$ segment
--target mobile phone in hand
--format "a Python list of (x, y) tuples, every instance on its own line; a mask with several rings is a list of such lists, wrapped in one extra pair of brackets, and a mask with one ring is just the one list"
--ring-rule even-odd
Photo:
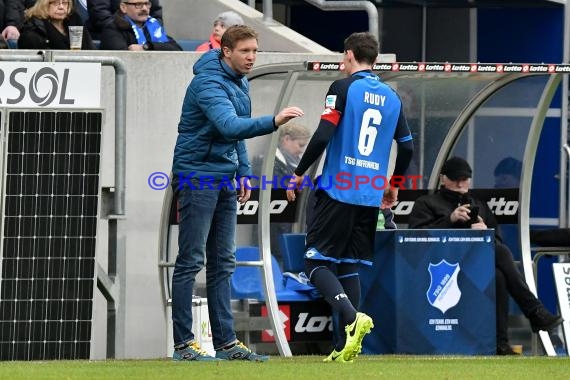
[(479, 221), (478, 217), (479, 215), (479, 207), (477, 206), (471, 206), (470, 209), (470, 218), (469, 223), (471, 224), (478, 223)]

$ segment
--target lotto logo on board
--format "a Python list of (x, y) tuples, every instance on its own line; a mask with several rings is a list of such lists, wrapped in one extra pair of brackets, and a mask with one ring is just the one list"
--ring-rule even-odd
[(313, 70), (316, 71), (320, 71), (320, 64), (319, 62), (315, 62), (314, 64), (313, 62)]
[(497, 71), (497, 67), (495, 65), (489, 64), (477, 64), (476, 66), (476, 70), (474, 71), (481, 72), (495, 72)]
[(425, 69), (426, 71), (435, 72), (440, 72), (444, 71), (445, 68), (443, 64), (425, 64)]
[(503, 72), (523, 72), (523, 65), (509, 64), (503, 66)]
[(384, 71), (388, 71), (392, 70), (392, 65), (388, 63), (377, 63), (373, 65), (373, 70)]
[[(550, 72), (550, 69), (548, 65), (544, 65), (540, 64), (542, 65), (527, 65), (528, 69), (528, 72), (536, 72), (543, 73)], [(523, 66), (523, 70), (524, 72), (524, 68)]]
[(418, 65), (414, 63), (409, 63), (407, 64), (400, 64), (399, 69), (399, 71), (408, 71), (413, 72), (418, 71)]

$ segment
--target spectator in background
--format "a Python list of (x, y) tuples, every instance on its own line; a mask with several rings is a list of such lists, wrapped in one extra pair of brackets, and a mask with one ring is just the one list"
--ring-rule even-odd
[(74, 9), (76, 13), (80, 16), (83, 23), (83, 24), (88, 25), (89, 17), (87, 6), (87, 4), (88, 0), (74, 0)]
[[(87, 0), (87, 7), (89, 18), (88, 26), (92, 35), (96, 39), (100, 39), (105, 27), (114, 23), (114, 15), (119, 9), (122, 0)], [(150, 16), (153, 18), (158, 20), (163, 26), (164, 24), (162, 17), (162, 7), (160, 4), (160, 0), (149, 0), (151, 4), (150, 11)]]
[[(46, 49), (61, 50), (70, 49), (70, 44), (68, 26), (83, 26), (82, 20), (73, 10), (73, 0), (37, 0), (34, 6), (26, 10), (25, 15), (25, 22), (21, 29), (21, 34), (18, 43), (18, 48), (23, 49)], [(93, 43), (86, 27), (83, 31), (82, 49), (87, 50), (94, 50)]]
[(279, 129), (279, 143), (276, 153), (276, 157), (274, 169), (274, 174), (281, 178), (282, 176), (289, 175), (296, 169), (301, 159), (303, 153), (311, 135), (310, 131), (304, 125), (293, 123), (288, 123)]
[[(4, 30), (4, 12), (5, 14), (4, 0), (0, 0), (0, 31), (3, 30)], [(7, 44), (5, 41), (4, 37), (0, 34), (0, 49), (4, 49), (7, 48)]]
[(103, 50), (156, 51), (181, 51), (182, 49), (166, 32), (160, 21), (150, 16), (149, 12), (151, 5), (150, 1), (144, 0), (122, 0), (119, 9), (115, 14), (113, 19), (113, 23), (106, 25), (102, 35), (100, 49)]
[(11, 40), (18, 40), (20, 36), (20, 29), (24, 21), (24, 11), (34, 5), (36, 1), (34, 0), (1, 0), (4, 4), (4, 12), (0, 15), (0, 19), (3, 15), (2, 36), (6, 41)]
[(214, 21), (213, 29), (208, 41), (205, 42), (197, 47), (195, 51), (207, 51), (211, 49), (220, 48), (220, 44), (221, 38), (226, 29), (234, 25), (242, 25), (244, 24), (243, 20), (240, 15), (235, 12), (231, 11), (227, 11), (219, 14)]
[(0, 0), (0, 30), (2, 30), (3, 32), (4, 26), (4, 17), (5, 11), (4, 0)]
[[(310, 131), (303, 125), (295, 123), (288, 123), (279, 128), (279, 144), (276, 153), (273, 175), (277, 176), (279, 185), (283, 176), (288, 176), (296, 169), (299, 162), (311, 135)], [(283, 258), (279, 243), (280, 235), (292, 232), (292, 223), (270, 223), (271, 248), (271, 252), (282, 268), (283, 265)]]
[[(499, 162), (494, 170), (495, 184), (495, 188), (520, 188), (520, 177), (522, 169), (522, 162), (512, 157), (506, 157)], [(539, 227), (534, 229), (530, 228), (530, 240), (531, 244), (547, 247), (566, 247), (570, 246), (570, 228), (543, 228)], [(516, 230), (518, 233), (518, 224)]]
[(508, 303), (510, 294), (521, 310), (529, 320), (533, 332), (550, 330), (564, 322), (561, 317), (551, 314), (530, 290), (516, 266), (509, 248), (504, 244), (494, 215), (485, 202), (472, 197), (469, 191), (471, 183), (472, 171), (470, 165), (463, 159), (459, 157), (452, 157), (445, 162), (441, 171), (440, 178), (442, 185), (438, 191), (432, 194), (419, 197), (415, 202), (409, 217), (409, 228), (439, 229), (458, 228), (483, 229), (495, 229), (496, 313), (497, 355), (516, 355), (508, 343)]
[[(513, 189), (514, 193), (509, 191), (510, 196), (518, 198), (518, 190), (520, 187), (520, 178), (522, 167), (522, 162), (512, 157), (505, 157), (497, 164), (494, 170), (494, 187), (498, 189)], [(518, 240), (519, 236), (519, 224), (504, 224), (501, 226), (504, 243), (510, 247), (515, 257), (520, 257), (520, 252)]]
[(520, 178), (522, 167), (522, 162), (512, 157), (506, 157), (499, 162), (496, 167), (494, 171), (495, 181), (495, 188), (519, 188), (520, 184)]

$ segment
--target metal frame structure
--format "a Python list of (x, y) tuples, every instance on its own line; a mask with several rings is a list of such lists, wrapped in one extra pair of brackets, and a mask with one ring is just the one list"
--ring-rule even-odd
[[(456, 143), (461, 133), (477, 110), (482, 106), (485, 101), (502, 88), (519, 79), (539, 75), (550, 75), (550, 79), (544, 88), (543, 93), (532, 121), (524, 155), (524, 171), (519, 198), (521, 212), (519, 216), (519, 222), (521, 226), (520, 240), (523, 251), (524, 274), (527, 282), (532, 290), (536, 292), (528, 232), (530, 201), (530, 182), (538, 141), (544, 120), (554, 92), (562, 80), (563, 74), (537, 73), (514, 73), (501, 75), (472, 96), (455, 119), (442, 145), (429, 178), (428, 189), (435, 189), (441, 167)], [(266, 304), (271, 325), (273, 329), (278, 350), (283, 357), (292, 355), (278, 316), (278, 308), (272, 276), (269, 228), (269, 214), (270, 192), (265, 191), (260, 193), (258, 220), (258, 233), (260, 237), (260, 251), (262, 256), (260, 261), (238, 263), (238, 265), (257, 266), (262, 269)], [(305, 63), (274, 64), (261, 66), (253, 70), (249, 77), (251, 81), (265, 76), (278, 74), (285, 77), (275, 109), (278, 110), (289, 103), (293, 90), (301, 72), (306, 72), (309, 64)], [(275, 133), (265, 151), (261, 175), (272, 176), (275, 152), (279, 138)], [(167, 233), (165, 226), (171, 205), (171, 195), (166, 195), (163, 210), (160, 248), (165, 248)], [(540, 336), (547, 355), (556, 355), (548, 334), (541, 331)], [(403, 75), (409, 75), (409, 72), (392, 72), (383, 73), (383, 80), (394, 80)], [(164, 268), (174, 265), (161, 259), (158, 265)], [(304, 223), (304, 213), (296, 223), (297, 227)], [(162, 273), (163, 286), (168, 286), (168, 282)], [(165, 295), (170, 294), (166, 290)]]

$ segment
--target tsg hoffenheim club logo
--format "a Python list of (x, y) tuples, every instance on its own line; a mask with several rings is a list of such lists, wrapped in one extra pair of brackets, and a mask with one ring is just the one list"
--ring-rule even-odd
[(460, 270), (459, 263), (451, 264), (442, 259), (439, 263), (435, 264), (430, 263), (428, 269), (431, 279), (431, 283), (426, 295), (429, 303), (440, 310), (444, 313), (449, 309), (455, 306), (459, 301), (461, 296), (461, 292), (458, 286), (457, 279)]

